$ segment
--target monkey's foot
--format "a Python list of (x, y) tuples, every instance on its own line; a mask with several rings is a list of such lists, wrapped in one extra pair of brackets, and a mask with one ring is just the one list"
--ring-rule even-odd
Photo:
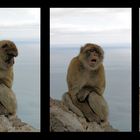
[(99, 116), (98, 118), (96, 114), (93, 114), (93, 112), (91, 112), (83, 115), (85, 115), (87, 121), (90, 122), (97, 122), (99, 125), (101, 121), (99, 118)]

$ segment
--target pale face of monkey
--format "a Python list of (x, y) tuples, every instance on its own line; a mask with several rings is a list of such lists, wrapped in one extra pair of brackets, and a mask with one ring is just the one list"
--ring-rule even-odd
[(83, 64), (86, 68), (91, 69), (91, 70), (96, 69), (103, 60), (103, 57), (104, 53), (101, 47), (100, 47), (96, 45), (87, 44), (87, 45), (84, 46), (86, 47), (82, 47), (80, 52), (79, 59)]
[(12, 65), (13, 67), (14, 61), (14, 56), (15, 58), (18, 54), (17, 48), (16, 47), (14, 43), (10, 41), (0, 41), (0, 60), (1, 66), (0, 64), (1, 68), (1, 69), (5, 69), (5, 70), (11, 67)]
[(87, 64), (91, 67), (95, 67), (95, 66), (99, 61), (99, 54), (95, 48), (93, 48), (91, 49), (86, 51), (85, 54), (86, 55), (85, 59), (87, 60)]

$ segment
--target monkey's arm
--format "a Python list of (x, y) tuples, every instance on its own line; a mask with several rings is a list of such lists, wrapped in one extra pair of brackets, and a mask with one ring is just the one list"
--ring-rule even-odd
[(13, 67), (9, 68), (9, 69), (6, 74), (6, 76), (3, 80), (3, 84), (7, 86), (8, 88), (12, 88), (13, 80), (14, 73), (13, 72)]
[(3, 84), (0, 84), (0, 101), (1, 103), (6, 109), (10, 114), (15, 114), (16, 113), (17, 105), (16, 98), (12, 90)]
[(94, 87), (94, 90), (93, 91), (97, 93), (99, 95), (103, 95), (105, 88), (106, 84), (105, 77), (104, 67), (103, 64), (101, 64), (97, 71), (96, 76), (97, 74), (97, 79), (96, 83)]
[(79, 68), (80, 66), (80, 62), (79, 62), (77, 57), (76, 57), (74, 58), (73, 58), (69, 66), (67, 76), (67, 82), (70, 96), (73, 97), (73, 95), (76, 99), (76, 95), (80, 90), (84, 84), (82, 81), (84, 81), (81, 76), (81, 72)]
[[(13, 72), (13, 67), (9, 68), (9, 69), (5, 71), (6, 70), (1, 70), (0, 68), (0, 84), (3, 84), (9, 88), (12, 88), (13, 80), (14, 73)], [(3, 79), (3, 77), (4, 77), (4, 78)]]

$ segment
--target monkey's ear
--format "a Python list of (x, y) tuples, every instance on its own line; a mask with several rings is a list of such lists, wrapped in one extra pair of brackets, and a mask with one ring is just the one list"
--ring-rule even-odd
[(84, 47), (81, 47), (80, 49), (80, 53), (82, 53), (84, 49)]

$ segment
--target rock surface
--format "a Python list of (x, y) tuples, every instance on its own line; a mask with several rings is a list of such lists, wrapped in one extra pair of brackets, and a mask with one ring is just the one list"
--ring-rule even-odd
[(28, 124), (23, 122), (16, 116), (10, 116), (0, 115), (0, 132), (38, 132), (40, 131), (34, 128)]
[(61, 101), (57, 100), (55, 100), (51, 98), (50, 101), (50, 132), (118, 132), (118, 130), (113, 128), (109, 123), (104, 124), (100, 124), (100, 125), (95, 122), (87, 122), (85, 118), (79, 117), (74, 113), (69, 110), (68, 109)]

